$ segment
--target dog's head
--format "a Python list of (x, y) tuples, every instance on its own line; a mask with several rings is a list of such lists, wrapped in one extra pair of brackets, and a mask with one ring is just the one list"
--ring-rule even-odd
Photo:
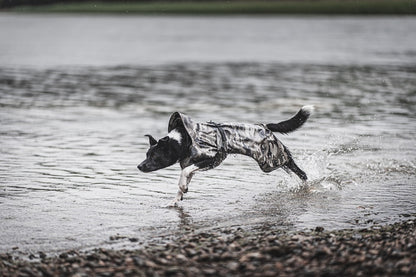
[(172, 165), (178, 161), (179, 157), (179, 146), (178, 141), (172, 139), (168, 136), (164, 137), (157, 141), (150, 135), (146, 135), (149, 139), (150, 147), (146, 154), (146, 158), (143, 162), (138, 165), (138, 169), (143, 172), (149, 172), (158, 170)]

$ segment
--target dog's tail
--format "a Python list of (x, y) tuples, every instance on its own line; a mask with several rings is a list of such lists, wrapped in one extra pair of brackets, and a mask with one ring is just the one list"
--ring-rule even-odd
[(278, 123), (274, 123), (266, 124), (267, 128), (274, 132), (279, 132), (285, 134), (289, 133), (296, 130), (297, 129), (303, 125), (312, 113), (314, 109), (314, 106), (310, 105), (309, 106), (305, 106), (301, 108), (297, 114), (291, 118), (285, 121)]

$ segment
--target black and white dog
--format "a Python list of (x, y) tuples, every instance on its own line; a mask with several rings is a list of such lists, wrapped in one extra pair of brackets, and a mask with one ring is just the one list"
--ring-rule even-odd
[(274, 136), (273, 132), (278, 132), (286, 134), (295, 130), (302, 126), (313, 111), (313, 106), (303, 106), (297, 114), (288, 120), (279, 123), (261, 124), (219, 123), (210, 122), (204, 123), (194, 123), (188, 116), (177, 112), (173, 113), (169, 121), (168, 135), (158, 141), (150, 135), (146, 135), (149, 139), (150, 147), (146, 154), (146, 158), (137, 168), (143, 172), (150, 172), (167, 167), (179, 162), (182, 169), (179, 181), (179, 190), (171, 205), (175, 205), (183, 199), (183, 194), (188, 191), (188, 185), (194, 173), (199, 170), (211, 169), (217, 166), (226, 158), (227, 154), (241, 154), (249, 156), (256, 160), (263, 172), (269, 172), (281, 167), (293, 171), (301, 180), (307, 181), (307, 175), (295, 163), (289, 150)]

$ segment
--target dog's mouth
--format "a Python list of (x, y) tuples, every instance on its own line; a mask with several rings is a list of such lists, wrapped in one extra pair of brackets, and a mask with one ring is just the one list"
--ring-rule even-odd
[(165, 168), (175, 163), (176, 162), (166, 163), (155, 163), (154, 161), (150, 160), (145, 160), (137, 166), (138, 169), (143, 172), (148, 173), (146, 172), (151, 172)]

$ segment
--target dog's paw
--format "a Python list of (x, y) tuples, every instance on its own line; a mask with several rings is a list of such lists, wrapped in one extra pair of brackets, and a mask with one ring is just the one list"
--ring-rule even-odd
[(178, 207), (178, 201), (175, 199), (173, 200), (167, 204), (166, 205), (162, 205), (162, 208), (171, 208)]
[(164, 207), (169, 207), (167, 208), (173, 207), (177, 207), (179, 202), (183, 200), (183, 195), (179, 190), (178, 193), (176, 197), (167, 205)]

